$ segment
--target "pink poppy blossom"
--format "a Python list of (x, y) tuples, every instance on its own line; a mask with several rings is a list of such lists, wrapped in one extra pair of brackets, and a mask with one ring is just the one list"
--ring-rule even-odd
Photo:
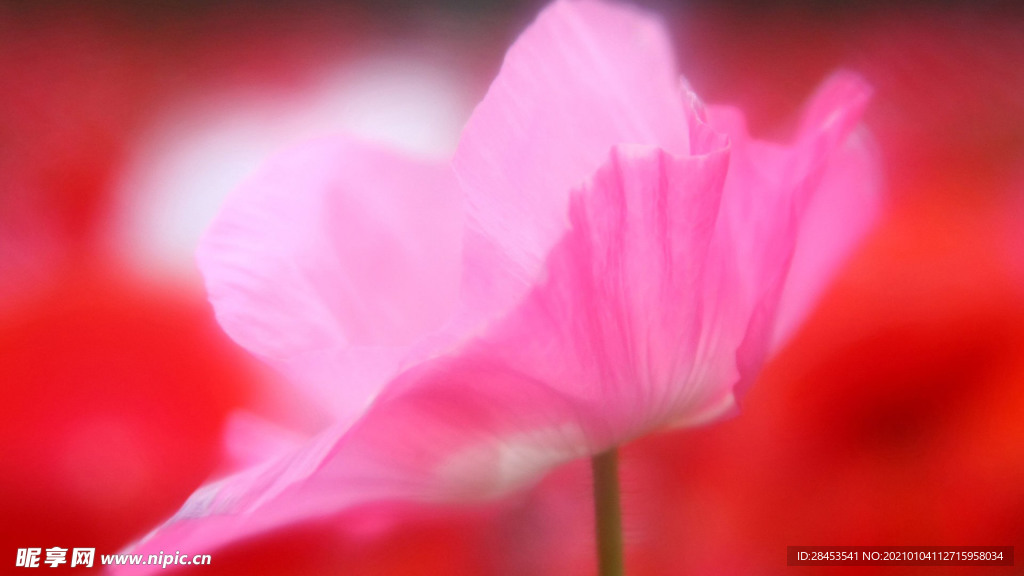
[(219, 322), (237, 342), (279, 370), (329, 417), (330, 424), (310, 438), (283, 435), (252, 421), (241, 422), (228, 437), (251, 467), (199, 489), (175, 516), (135, 547), (135, 551), (201, 551), (288, 523), (340, 513), (373, 503), (483, 501), (529, 486), (556, 465), (595, 454), (656, 430), (707, 423), (731, 413), (768, 354), (791, 333), (877, 213), (878, 174), (873, 152), (855, 126), (871, 92), (860, 79), (842, 72), (825, 83), (808, 107), (791, 146), (760, 142), (749, 136), (739, 110), (702, 106), (677, 75), (667, 35), (658, 19), (632, 8), (594, 2), (560, 1), (545, 9), (509, 50), (499, 74), (465, 127), (455, 157), (447, 164), (427, 163), (341, 137), (314, 141), (279, 155), (229, 199), (199, 247), (198, 259)]

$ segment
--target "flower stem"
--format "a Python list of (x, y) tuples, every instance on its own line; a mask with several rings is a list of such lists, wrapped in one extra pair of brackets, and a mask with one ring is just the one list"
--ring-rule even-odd
[(624, 576), (623, 543), (622, 535), (620, 497), (619, 491), (617, 450), (613, 448), (595, 456), (591, 459), (593, 476), (596, 523), (596, 530), (600, 576)]

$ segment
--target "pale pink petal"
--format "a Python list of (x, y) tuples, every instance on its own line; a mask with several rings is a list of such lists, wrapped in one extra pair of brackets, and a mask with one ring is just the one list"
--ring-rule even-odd
[(346, 514), (346, 525), (359, 525), (362, 516), (377, 517), (381, 506), (399, 502), (406, 511), (411, 504), (475, 502), (500, 496), (536, 480), (553, 466), (586, 454), (586, 443), (576, 423), (579, 407), (542, 383), (526, 381), (507, 366), (498, 365), (470, 344), (457, 357), (436, 359), (423, 364), (393, 382), (359, 422), (347, 430), (335, 425), (299, 448), (263, 464), (198, 489), (176, 515), (125, 552), (148, 555), (164, 550), (198, 550), (208, 553), (229, 542), (304, 520)]
[[(721, 218), (712, 250), (734, 254), (733, 267), (718, 271), (720, 283), (712, 286), (708, 298), (742, 312), (732, 318), (747, 318), (746, 324), (722, 326), (724, 346), (733, 346), (736, 334), (742, 334), (743, 341), (737, 353), (737, 363), (742, 377), (736, 391), (741, 394), (752, 382), (770, 349), (780, 301), (797, 244), (809, 207), (820, 192), (831, 162), (836, 160), (859, 119), (870, 96), (870, 88), (857, 76), (842, 72), (828, 80), (810, 102), (795, 143), (789, 147), (756, 141), (749, 136), (741, 113), (730, 108), (712, 108), (709, 112), (709, 125), (728, 134), (732, 144), (732, 158), (722, 203)], [(842, 244), (848, 246), (865, 228), (858, 215), (853, 223), (835, 222), (836, 229), (831, 232), (850, 239)], [(875, 195), (873, 179), (868, 178), (839, 190), (848, 195)], [(836, 271), (832, 269), (813, 271), (814, 278), (798, 278), (799, 282), (823, 283)], [(808, 308), (811, 303), (793, 303)]]
[[(314, 473), (335, 442), (333, 433), (326, 432), (288, 452), (237, 474), (206, 485), (197, 490), (174, 516), (142, 539), (126, 548), (123, 553), (140, 554), (144, 556), (170, 551), (209, 553), (229, 542), (276, 528), (301, 519), (323, 515), (316, 509), (320, 503), (312, 494), (306, 494), (299, 488)], [(107, 567), (113, 572), (147, 573), (157, 570), (152, 566), (131, 566)], [(338, 491), (338, 497), (344, 497), (344, 492)]]
[[(573, 193), (569, 214), (571, 229), (549, 254), (542, 277), (520, 307), (516, 308), (486, 340), (490, 353), (532, 379), (542, 381), (600, 415), (599, 422), (581, 423), (590, 436), (588, 448), (595, 452), (647, 431), (679, 421), (698, 418), (710, 405), (718, 405), (730, 395), (735, 376), (733, 350), (707, 355), (721, 319), (710, 313), (704, 299), (708, 261), (728, 164), (728, 151), (721, 138), (717, 149), (698, 156), (676, 157), (656, 148), (629, 146), (614, 148), (607, 164), (584, 186)], [(733, 314), (727, 307), (720, 307), (715, 314)]]
[[(599, 451), (635, 435), (701, 411), (731, 393), (729, 380), (712, 390), (699, 378), (706, 369), (695, 362), (716, 319), (702, 316), (702, 287), (728, 162), (724, 139), (717, 139), (718, 148), (697, 156), (677, 157), (651, 146), (614, 146), (603, 166), (584, 184), (572, 191), (569, 212), (570, 229), (547, 255), (542, 277), (522, 302), (479, 335), (452, 348), (446, 354), (406, 372), (388, 387), (371, 411), (343, 439), (321, 471), (346, 486), (360, 479), (376, 488), (395, 487), (389, 496), (430, 500), (472, 500), (500, 495), (529, 483), (559, 463)], [(735, 373), (733, 355), (718, 359)]]
[(243, 346), (281, 370), (319, 404), (337, 415), (359, 413), (395, 368), (404, 348), (444, 323), (454, 307), (458, 292), (462, 227), (462, 202), (448, 167), (418, 162), (339, 137), (307, 143), (275, 158), (229, 199), (199, 246), (198, 259), (217, 318), (228, 334)]
[(298, 449), (308, 439), (303, 435), (246, 411), (231, 413), (225, 425), (224, 442), (228, 456), (239, 468), (247, 466), (256, 466)]
[[(530, 484), (556, 465), (602, 450), (629, 437), (698, 412), (730, 391), (727, 380), (710, 392), (699, 377), (706, 369), (694, 364), (711, 319), (702, 318), (700, 294), (728, 160), (725, 147), (701, 156), (678, 158), (654, 147), (614, 147), (606, 164), (571, 196), (570, 229), (544, 263), (547, 281), (537, 285), (519, 307), (479, 337), (468, 340), (438, 358), (420, 364), (390, 383), (360, 420), (349, 429), (339, 425), (276, 460), (203, 488), (163, 527), (133, 549), (137, 554), (169, 548), (209, 550), (224, 542), (306, 518), (336, 514), (360, 505), (398, 501), (438, 502), (475, 501), (497, 497)], [(719, 359), (731, 367), (731, 355)]]
[(785, 344), (809, 314), (831, 280), (876, 222), (882, 207), (882, 181), (878, 152), (865, 130), (853, 133), (840, 149), (835, 152), (822, 179), (819, 189), (807, 208), (779, 307), (772, 347), (776, 349)]
[(679, 156), (690, 152), (685, 99), (675, 67), (671, 45), (660, 20), (629, 6), (562, 0), (545, 9), (508, 51), (503, 66), (483, 101), (478, 105), (463, 133), (452, 164), (467, 196), (469, 234), (481, 237), (465, 247), (478, 253), (468, 258), (490, 262), (486, 267), (466, 268), (464, 280), (469, 307), (499, 312), (526, 293), (542, 266), (548, 250), (565, 232), (570, 191), (583, 183), (605, 161), (612, 146), (620, 144), (654, 145)]

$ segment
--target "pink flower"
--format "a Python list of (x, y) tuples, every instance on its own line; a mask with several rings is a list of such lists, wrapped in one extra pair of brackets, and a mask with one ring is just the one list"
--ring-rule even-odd
[(756, 141), (747, 134), (741, 112), (726, 107), (705, 110), (676, 74), (667, 35), (657, 20), (634, 9), (594, 2), (560, 1), (543, 11), (510, 49), (498, 76), (467, 124), (450, 164), (427, 164), (340, 137), (312, 142), (277, 157), (230, 199), (202, 242), (198, 257), (219, 322), (236, 341), (275, 367), (329, 416), (330, 424), (310, 439), (281, 438), (251, 425), (235, 429), (254, 456), (251, 468), (204, 487), (136, 549), (200, 551), (287, 523), (343, 512), (368, 503), (479, 501), (526, 487), (558, 464), (594, 454), (659, 429), (707, 423), (732, 412), (769, 352), (788, 336), (876, 214), (878, 177), (874, 156), (854, 129), (870, 90), (850, 74), (835, 75), (813, 98), (791, 147)]

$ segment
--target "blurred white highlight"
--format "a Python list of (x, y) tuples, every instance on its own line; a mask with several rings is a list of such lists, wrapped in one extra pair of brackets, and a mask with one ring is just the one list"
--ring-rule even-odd
[(193, 255), (201, 235), (209, 225), (227, 194), (238, 186), (274, 153), (307, 139), (341, 133), (384, 144), (417, 156), (446, 160), (453, 154), (461, 128), (472, 109), (461, 80), (448, 65), (404, 56), (380, 55), (355, 61), (328, 75), (315, 87), (275, 96), (252, 88), (211, 95), (166, 112), (137, 147), (118, 186), (118, 200), (109, 240), (115, 254), (145, 276), (175, 276), (191, 281), (197, 279)]

